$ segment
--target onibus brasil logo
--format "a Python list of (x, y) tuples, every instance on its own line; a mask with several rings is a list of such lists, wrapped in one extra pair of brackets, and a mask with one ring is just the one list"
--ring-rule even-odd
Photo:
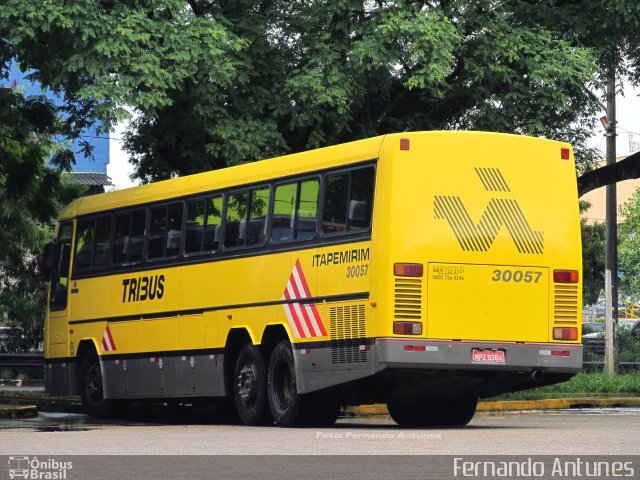
[[(512, 198), (491, 198), (478, 223), (472, 220), (460, 196), (434, 196), (434, 218), (447, 221), (462, 249), (466, 251), (486, 252), (490, 249), (500, 230), (504, 226), (512, 239), (519, 253), (542, 254), (544, 250), (544, 242), (543, 231), (534, 231), (530, 225), (518, 202)], [(475, 168), (475, 171), (487, 192), (502, 192), (510, 194), (511, 190), (499, 169), (495, 168)]]
[(67, 480), (67, 471), (73, 468), (72, 461), (60, 461), (50, 458), (42, 460), (37, 457), (21, 456), (10, 456), (8, 462), (10, 479), (15, 479), (52, 480)]

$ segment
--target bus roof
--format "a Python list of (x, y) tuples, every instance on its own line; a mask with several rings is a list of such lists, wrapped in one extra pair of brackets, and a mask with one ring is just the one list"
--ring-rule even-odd
[[(244, 185), (307, 172), (311, 172), (341, 165), (374, 159), (379, 157), (384, 140), (398, 137), (409, 138), (420, 135), (439, 136), (459, 135), (515, 137), (523, 136), (490, 132), (464, 131), (421, 131), (389, 134), (317, 149), (225, 168), (147, 184), (116, 191), (76, 199), (64, 208), (59, 216), (61, 220), (112, 209), (190, 195), (225, 188)], [(537, 139), (544, 142), (549, 140)]]
[(378, 157), (380, 147), (385, 136), (376, 137), (284, 156), (176, 178), (77, 199), (66, 206), (60, 214), (60, 219), (66, 219), (78, 216), (116, 208), (205, 192), (227, 187), (252, 183), (275, 178), (298, 174), (302, 172), (320, 170), (328, 167), (373, 159)]

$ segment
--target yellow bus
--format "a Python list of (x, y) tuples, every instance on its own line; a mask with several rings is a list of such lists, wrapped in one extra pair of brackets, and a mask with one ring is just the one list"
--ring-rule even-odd
[(418, 132), (387, 135), (79, 199), (64, 208), (45, 263), (51, 266), (50, 304), (45, 327), (46, 386), (50, 395), (80, 395), (89, 415), (105, 416), (121, 401), (170, 401), (231, 400), (245, 425), (327, 425), (335, 422), (341, 406), (385, 402), (393, 419), (400, 425), (464, 425), (473, 418), (478, 398), (564, 381), (581, 370), (581, 243), (574, 159), (570, 145), (556, 141), (484, 132)]

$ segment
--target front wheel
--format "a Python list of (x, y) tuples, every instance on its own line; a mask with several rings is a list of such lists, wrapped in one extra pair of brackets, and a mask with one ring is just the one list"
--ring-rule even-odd
[(80, 365), (80, 394), (83, 406), (88, 415), (94, 418), (106, 418), (113, 412), (114, 406), (114, 402), (104, 398), (102, 377), (100, 363), (98, 355), (94, 353), (89, 353), (82, 358)]
[(338, 417), (340, 405), (323, 392), (315, 392), (308, 394), (298, 394), (297, 389), (294, 360), (290, 342), (282, 341), (273, 350), (270, 360), (267, 379), (267, 388), (270, 410), (277, 425), (283, 427), (296, 427), (307, 426), (326, 427), (334, 424)]
[(399, 400), (389, 401), (387, 405), (390, 415), (395, 422), (401, 426), (413, 426), (417, 427), (430, 426), (462, 426), (468, 424), (474, 416), (477, 404), (477, 397), (432, 397), (416, 400)]
[(233, 396), (237, 412), (244, 424), (249, 426), (266, 425), (273, 422), (268, 408), (266, 392), (266, 370), (262, 356), (258, 348), (248, 342), (241, 350), (236, 361), (232, 383)]

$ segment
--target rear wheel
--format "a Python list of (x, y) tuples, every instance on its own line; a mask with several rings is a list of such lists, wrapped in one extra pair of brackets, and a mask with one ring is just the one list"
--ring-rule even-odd
[(271, 355), (268, 372), (267, 383), (268, 398), (271, 411), (276, 424), (283, 427), (320, 426), (329, 426), (334, 424), (339, 414), (339, 404), (331, 399), (325, 392), (317, 392), (301, 395), (297, 391), (295, 368), (291, 346), (288, 341), (282, 341), (276, 346)]
[(236, 361), (232, 383), (232, 391), (237, 412), (244, 424), (250, 426), (271, 424), (273, 420), (271, 417), (267, 401), (266, 388), (266, 372), (262, 356), (257, 347), (248, 343), (241, 350)]
[(390, 416), (399, 426), (462, 426), (468, 424), (474, 416), (477, 404), (477, 397), (429, 397), (418, 400), (399, 400), (389, 401), (387, 404)]
[(103, 418), (108, 417), (113, 412), (115, 404), (112, 400), (108, 400), (104, 398), (102, 378), (99, 357), (94, 351), (85, 355), (81, 360), (79, 373), (80, 377), (80, 394), (83, 406), (86, 412), (93, 418)]

